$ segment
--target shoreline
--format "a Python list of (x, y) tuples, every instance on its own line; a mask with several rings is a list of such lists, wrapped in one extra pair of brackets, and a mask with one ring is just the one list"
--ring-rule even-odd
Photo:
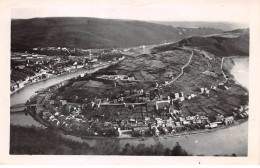
[(43, 79), (33, 82), (30, 83), (22, 87), (21, 87), (10, 93), (10, 97), (11, 96), (18, 91), (19, 91), (27, 87), (28, 86), (41, 82), (51, 79), (62, 76), (65, 76), (66, 75), (75, 73), (81, 70), (94, 70), (103, 66), (104, 67), (111, 66), (109, 65), (102, 65), (100, 66), (95, 67), (88, 69), (87, 69), (83, 67), (77, 68), (75, 71), (71, 72), (65, 72), (60, 74), (54, 75), (53, 75), (50, 77)]
[(35, 116), (29, 112), (28, 114), (36, 121), (41, 125), (46, 128), (49, 127), (53, 129), (59, 133), (66, 136), (73, 136), (78, 138), (82, 138), (84, 140), (107, 139), (106, 138), (112, 139), (127, 140), (140, 140), (138, 141), (144, 140), (158, 138), (156, 139), (163, 138), (177, 138), (181, 136), (189, 136), (193, 135), (210, 133), (218, 131), (229, 128), (238, 126), (246, 122), (248, 122), (248, 118), (244, 119), (236, 120), (233, 124), (227, 125), (222, 125), (216, 128), (210, 129), (206, 129), (190, 131), (186, 131), (178, 133), (170, 134), (164, 134), (157, 136), (150, 136), (130, 137), (113, 137), (98, 136), (82, 135), (78, 134), (65, 130), (58, 128), (41, 119), (36, 116)]
[[(238, 79), (235, 79), (235, 75), (231, 73), (231, 72), (234, 67), (236, 63), (235, 64), (234, 59), (248, 59), (249, 61), (249, 57), (245, 56), (232, 56), (228, 57), (223, 57), (222, 60), (223, 64), (222, 62), (223, 65), (228, 64), (230, 64), (224, 61), (229, 60), (233, 61), (234, 64), (232, 66), (230, 65), (227, 66), (231, 66), (230, 69), (226, 69), (225, 66), (223, 69), (223, 66), (221, 66), (222, 71), (223, 71), (224, 78), (225, 76), (225, 79), (227, 75), (231, 77), (232, 81), (233, 79), (235, 83), (240, 86), (244, 89), (248, 91), (246, 92), (249, 92), (249, 89), (241, 84), (241, 83), (236, 80)], [(224, 70), (227, 72), (225, 72), (222, 70)]]
[[(67, 72), (64, 73), (55, 75), (53, 75), (50, 77), (43, 79), (33, 82), (29, 83), (30, 84), (25, 85), (22, 87), (21, 87), (10, 93), (10, 97), (11, 96), (18, 91), (19, 91), (27, 87), (28, 86), (35, 84), (39, 82), (45, 81), (50, 79), (58, 77), (64, 75), (70, 74), (71, 72)], [(77, 71), (72, 72), (73, 73), (74, 73), (82, 69), (85, 69), (82, 67), (77, 69), (75, 70)]]
[[(165, 134), (157, 136), (153, 136), (135, 137), (109, 137), (97, 136), (93, 136), (81, 135), (77, 134), (64, 130), (62, 130), (56, 127), (51, 125), (48, 123), (44, 121), (40, 121), (39, 118), (36, 117), (30, 114), (31, 117), (41, 125), (44, 129), (50, 127), (56, 131), (57, 133), (61, 133), (61, 135), (66, 136), (73, 136), (77, 138), (80, 138), (84, 140), (103, 140), (109, 138), (109, 139), (128, 140), (135, 140), (144, 141), (150, 139), (154, 139), (165, 138), (163, 139), (172, 138), (176, 138), (180, 137), (189, 136), (200, 134), (212, 133), (218, 131), (230, 128), (239, 126), (244, 123), (249, 121), (247, 120), (249, 119), (242, 119), (237, 121), (233, 124), (229, 125), (224, 125), (217, 128), (212, 129), (208, 129), (191, 131), (187, 132), (187, 131), (181, 133), (169, 134)], [(71, 140), (76, 141), (74, 140), (70, 138)]]

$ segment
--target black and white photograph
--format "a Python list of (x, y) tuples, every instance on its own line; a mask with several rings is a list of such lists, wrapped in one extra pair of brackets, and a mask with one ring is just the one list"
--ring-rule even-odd
[(13, 7), (10, 12), (9, 73), (9, 93), (10, 97), (9, 152), (10, 156), (27, 155), (33, 156), (43, 155), (128, 156), (161, 156), (175, 158), (180, 156), (243, 158), (249, 157), (249, 129), (251, 114), (258, 111), (251, 111), (249, 86), (250, 38), (250, 13), (251, 1), (236, 0), (199, 0), (200, 4), (189, 0), (181, 2), (177, 0), (171, 1), (166, 0), (156, 1), (115, 1), (91, 4), (74, 8), (62, 4), (44, 7)]

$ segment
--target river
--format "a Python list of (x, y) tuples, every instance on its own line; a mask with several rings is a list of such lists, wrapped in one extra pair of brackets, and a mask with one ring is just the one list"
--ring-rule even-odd
[(11, 95), (11, 105), (19, 104), (21, 103), (25, 103), (35, 92), (41, 88), (45, 88), (56, 84), (61, 82), (67, 80), (85, 73), (91, 73), (101, 68), (99, 68), (88, 70), (81, 68), (82, 69), (78, 69), (78, 71), (67, 74), (64, 74), (53, 78), (38, 82), (39, 83), (32, 84), (21, 89)]
[[(247, 156), (248, 146), (248, 122), (241, 123), (243, 124), (233, 126), (225, 129), (214, 131), (207, 133), (194, 134), (186, 136), (174, 137), (170, 137), (148, 138), (141, 141), (138, 139), (121, 139), (120, 141), (121, 147), (128, 143), (132, 145), (136, 145), (143, 142), (146, 146), (152, 145), (160, 141), (165, 147), (172, 148), (175, 144), (177, 142), (189, 153), (193, 155), (206, 155), (210, 156), (215, 155), (231, 155), (234, 153), (238, 156)], [(75, 73), (68, 74), (34, 84), (22, 89), (11, 96), (11, 105), (19, 103), (24, 103), (37, 89), (44, 88), (79, 75), (80, 74), (88, 72), (88, 73), (93, 72), (83, 69)], [(231, 71), (237, 81), (243, 86), (248, 88), (248, 81), (249, 63), (248, 58), (234, 58), (235, 65)], [(11, 124), (18, 125), (29, 126), (33, 125), (36, 126), (40, 126), (40, 124), (33, 120), (30, 116), (26, 116), (21, 113), (11, 114)], [(78, 141), (83, 141), (88, 143), (91, 145), (95, 144), (96, 139), (83, 139), (78, 137), (70, 136), (66, 137)]]
[(235, 77), (236, 81), (240, 83), (240, 84), (248, 89), (249, 87), (249, 58), (241, 57), (243, 58), (233, 58), (233, 60), (235, 64), (235, 65), (231, 70), (231, 74)]

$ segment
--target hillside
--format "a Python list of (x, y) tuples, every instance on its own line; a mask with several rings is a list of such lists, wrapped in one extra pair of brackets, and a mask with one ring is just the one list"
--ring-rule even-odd
[(200, 28), (198, 27), (211, 28), (220, 29), (225, 31), (229, 31), (231, 30), (244, 28), (249, 26), (249, 24), (248, 23), (244, 23), (226, 22), (218, 22), (194, 21), (174, 21), (170, 22), (164, 21), (150, 21), (151, 23), (155, 23), (164, 25), (168, 25), (174, 27), (192, 28)]
[(171, 50), (178, 46), (183, 46), (195, 47), (208, 52), (215, 55), (216, 56), (235, 56), (233, 55), (248, 56), (249, 54), (249, 29), (239, 29), (237, 30), (232, 31), (221, 33), (223, 34), (218, 34), (206, 36), (196, 36), (185, 39), (177, 43), (161, 46), (153, 48), (152, 51), (154, 53)]
[[(107, 98), (115, 103), (123, 95), (123, 100), (127, 103), (138, 103), (142, 102), (142, 98), (139, 99), (135, 94), (135, 90), (143, 89), (149, 96), (146, 97), (150, 100), (156, 100), (160, 98), (164, 100), (169, 96), (174, 97), (174, 93), (183, 92), (186, 96), (185, 101), (178, 102), (180, 108), (183, 116), (205, 115), (212, 118), (219, 114), (226, 116), (231, 116), (234, 108), (244, 105), (248, 102), (247, 90), (235, 83), (233, 79), (228, 79), (223, 75), (222, 62), (222, 57), (218, 56), (199, 50), (194, 47), (189, 47), (188, 42), (184, 48), (182, 44), (188, 40), (174, 44), (157, 47), (157, 53), (139, 54), (135, 56), (128, 56), (122, 61), (110, 67), (100, 70), (92, 75), (73, 80), (71, 85), (65, 87), (60, 91), (54, 94), (53, 99), (60, 97), (71, 102), (78, 102), (83, 103), (85, 99), (89, 104), (93, 97), (102, 98)], [(154, 115), (156, 117), (162, 117), (161, 113), (157, 113), (152, 105), (148, 105), (147, 112), (143, 113), (141, 108), (135, 108), (133, 112), (127, 107), (108, 107), (104, 106), (95, 110), (89, 109), (85, 111), (87, 118), (91, 118), (94, 115), (104, 116), (104, 121), (112, 121), (119, 116), (123, 119), (135, 118), (142, 122), (142, 117), (150, 117)], [(109, 77), (111, 75), (126, 75), (135, 79), (128, 81), (118, 79), (114, 80)], [(201, 37), (204, 41), (196, 37), (199, 46), (204, 48), (204, 42), (211, 43), (210, 37)], [(211, 88), (213, 85), (217, 90), (211, 90), (208, 96), (200, 93), (202, 87)], [(226, 40), (225, 45), (229, 46), (234, 45), (232, 40)], [(196, 98), (188, 99), (187, 96), (193, 94), (197, 95)], [(228, 89), (220, 87), (220, 83), (225, 83)], [(241, 48), (241, 46), (236, 46), (233, 51), (239, 53), (235, 49)], [(100, 77), (107, 74), (105, 79)], [(162, 87), (154, 88), (158, 84)], [(75, 94), (79, 100), (75, 100)], [(196, 42), (191, 40), (191, 44)], [(156, 98), (157, 94), (161, 96)]]
[(11, 45), (12, 49), (26, 49), (36, 47), (57, 46), (87, 48), (102, 48), (125, 47), (143, 45), (156, 44), (168, 41), (174, 42), (189, 37), (219, 33), (223, 30), (208, 28), (188, 29), (178, 28), (174, 28), (170, 26), (138, 21), (104, 19), (90, 18), (36, 18), (30, 19), (11, 20)]

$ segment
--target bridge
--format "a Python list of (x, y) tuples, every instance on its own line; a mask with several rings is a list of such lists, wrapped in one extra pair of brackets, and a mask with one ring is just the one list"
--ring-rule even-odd
[(27, 107), (34, 107), (37, 105), (35, 104), (27, 104), (29, 105), (23, 104), (16, 104), (11, 106), (10, 107), (10, 112), (13, 113), (17, 113), (24, 112)]
[(27, 104), (29, 105), (23, 104), (16, 104), (11, 106), (10, 105), (10, 109), (13, 109), (27, 107), (32, 107), (37, 105), (35, 104)]

